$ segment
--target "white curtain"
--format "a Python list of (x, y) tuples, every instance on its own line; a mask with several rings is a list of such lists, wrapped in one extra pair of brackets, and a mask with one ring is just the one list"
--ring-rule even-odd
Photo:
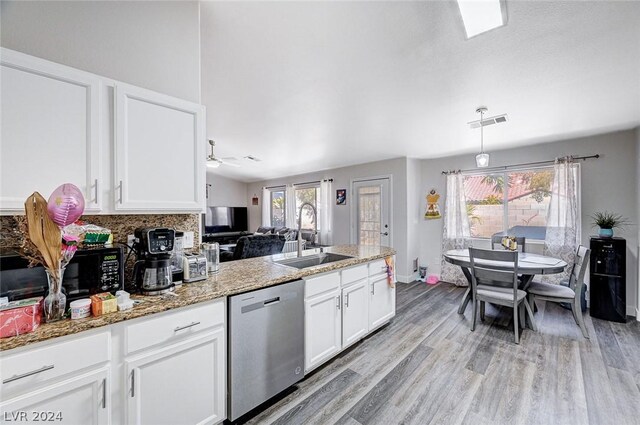
[(329, 179), (321, 181), (318, 205), (318, 225), (320, 229), (320, 244), (325, 245), (333, 245), (332, 232), (332, 183)]
[(554, 176), (550, 201), (547, 214), (547, 222), (544, 253), (549, 256), (562, 259), (569, 265), (563, 274), (545, 276), (543, 280), (552, 283), (557, 283), (568, 278), (573, 266), (575, 253), (581, 240), (580, 193), (580, 165), (573, 162), (571, 157), (556, 160), (554, 167)]
[[(463, 183), (465, 179), (461, 173), (452, 173), (447, 176), (442, 245), (442, 249), (443, 255), (447, 250), (468, 248), (470, 244), (470, 229)], [(455, 266), (445, 261), (443, 256), (441, 267), (441, 280), (452, 283), (458, 286), (468, 286), (468, 282), (459, 266)]]
[(271, 203), (271, 199), (270, 197), (271, 193), (269, 189), (263, 187), (262, 196), (262, 226), (267, 227), (271, 227), (271, 208), (270, 210)]
[(286, 212), (286, 227), (293, 229), (297, 229), (296, 212), (297, 214), (296, 207), (295, 185), (287, 185), (286, 188), (285, 198)]

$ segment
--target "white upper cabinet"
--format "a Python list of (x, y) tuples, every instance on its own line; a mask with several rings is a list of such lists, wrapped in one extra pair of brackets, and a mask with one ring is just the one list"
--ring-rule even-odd
[(1, 86), (0, 111), (2, 119), (0, 139), (0, 210), (4, 213), (23, 212), (25, 199), (36, 190), (47, 198), (56, 187), (64, 183), (72, 183), (79, 187), (85, 196), (85, 204), (87, 212), (97, 212), (101, 210), (100, 187), (102, 183), (100, 165), (101, 148), (99, 127), (100, 113), (100, 78), (94, 75), (3, 48), (0, 52), (0, 76)]
[(0, 136), (0, 214), (23, 213), (25, 199), (36, 190), (47, 199), (56, 187), (64, 183), (74, 183), (84, 193), (86, 213), (171, 213), (202, 212), (205, 204), (206, 153), (205, 112), (201, 105), (140, 88), (7, 49), (1, 48), (0, 53), (0, 111), (2, 122)]
[(116, 83), (115, 94), (115, 121), (116, 125), (115, 140), (115, 210), (120, 211), (191, 211), (198, 212), (202, 210), (205, 202), (205, 110), (200, 105), (122, 83)]

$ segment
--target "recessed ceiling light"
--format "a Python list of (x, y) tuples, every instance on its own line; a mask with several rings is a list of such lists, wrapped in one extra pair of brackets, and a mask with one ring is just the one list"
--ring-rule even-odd
[(502, 26), (506, 23), (506, 16), (503, 16), (503, 9), (501, 0), (457, 0), (458, 4), (466, 32), (467, 38), (471, 38), (477, 35)]

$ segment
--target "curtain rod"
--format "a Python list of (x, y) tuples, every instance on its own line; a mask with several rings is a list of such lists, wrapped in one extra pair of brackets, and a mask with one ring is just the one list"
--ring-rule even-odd
[[(501, 166), (482, 168), (469, 169), (465, 170), (443, 170), (442, 174), (462, 173), (473, 172), (481, 172), (490, 171), (505, 170), (527, 166), (531, 166), (553, 164), (559, 159), (563, 158), (565, 157), (560, 157), (553, 160), (540, 161), (516, 164)], [(597, 159), (601, 157), (598, 153), (594, 155), (584, 156), (567, 156), (575, 160), (580, 160), (585, 161), (588, 159)]]
[[(328, 181), (329, 182), (333, 182), (333, 181), (332, 177), (328, 179), (319, 180), (315, 181), (312, 181), (300, 183), (294, 183), (293, 186), (305, 185), (310, 184), (315, 184)], [(264, 187), (266, 189), (272, 189), (277, 188), (286, 187), (286, 184), (281, 184), (283, 185), (279, 185)]]

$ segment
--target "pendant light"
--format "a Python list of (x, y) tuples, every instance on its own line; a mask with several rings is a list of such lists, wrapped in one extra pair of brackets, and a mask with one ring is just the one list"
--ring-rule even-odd
[(481, 151), (476, 157), (476, 164), (478, 168), (488, 167), (489, 163), (489, 154), (484, 152), (483, 139), (483, 130), (484, 126), (483, 117), (487, 111), (487, 107), (480, 107), (476, 109), (476, 113), (480, 113), (481, 117), (480, 119), (481, 139)]

